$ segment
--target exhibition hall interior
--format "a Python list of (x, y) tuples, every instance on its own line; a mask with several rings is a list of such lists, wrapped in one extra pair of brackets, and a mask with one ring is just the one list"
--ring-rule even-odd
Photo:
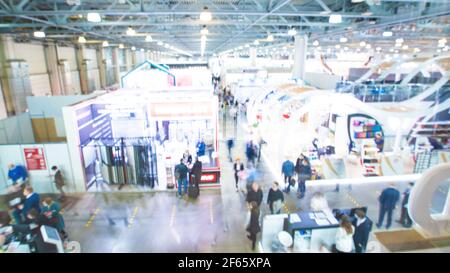
[(450, 0), (182, 0), (162, 1), (140, 0), (62, 0), (48, 1), (0, 0), (0, 253), (277, 253), (357, 253), (363, 255), (374, 253), (450, 253), (450, 51)]

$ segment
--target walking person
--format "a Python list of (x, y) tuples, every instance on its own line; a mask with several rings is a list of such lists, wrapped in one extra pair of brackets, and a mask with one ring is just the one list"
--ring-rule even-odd
[(255, 202), (259, 209), (259, 207), (262, 202), (263, 198), (263, 194), (262, 190), (257, 182), (253, 182), (250, 189), (247, 194), (246, 201), (249, 205), (250, 204), (253, 202)]
[(227, 140), (228, 156), (231, 163), (232, 161), (232, 149), (234, 146), (234, 140), (231, 138)]
[(236, 190), (238, 193), (239, 189), (239, 183), (241, 179), (241, 175), (244, 170), (244, 165), (241, 161), (240, 163), (240, 158), (236, 158), (236, 160), (233, 166), (235, 182), (236, 186)]
[(12, 211), (12, 214), (15, 220), (16, 224), (22, 224), (27, 217), (28, 211), (32, 209), (36, 209), (40, 214), (41, 209), (40, 206), (40, 198), (39, 194), (35, 193), (32, 187), (28, 185), (24, 188), (23, 193), (25, 197), (25, 201), (21, 204), (18, 205), (17, 208)]
[(44, 199), (42, 210), (41, 212), (45, 217), (58, 231), (62, 236), (63, 240), (68, 238), (68, 236), (65, 230), (65, 223), (63, 217), (61, 213), (61, 209), (60, 205), (56, 202), (54, 202), (52, 198), (49, 197)]
[(364, 253), (366, 249), (370, 233), (373, 225), (372, 221), (368, 218), (367, 219), (366, 214), (363, 210), (359, 209), (358, 208), (355, 212), (355, 218), (352, 223), (355, 228), (353, 239), (354, 244), (356, 253)]
[(344, 215), (341, 219), (340, 224), (340, 226), (337, 231), (335, 237), (335, 243), (332, 247), (332, 252), (335, 253), (351, 253), (353, 250), (353, 236), (355, 228), (353, 226), (348, 217)]
[(380, 209), (378, 223), (376, 224), (377, 228), (381, 228), (383, 224), (384, 219), (386, 212), (387, 214), (387, 220), (386, 229), (389, 229), (391, 225), (392, 221), (392, 215), (395, 208), (400, 197), (400, 193), (399, 192), (395, 187), (394, 183), (391, 183), (389, 187), (385, 189), (384, 189), (379, 197)]
[(406, 228), (410, 228), (412, 225), (412, 220), (409, 215), (408, 208), (409, 197), (414, 183), (410, 182), (412, 183), (409, 183), (407, 188), (403, 193), (403, 197), (401, 205), (402, 205), (401, 210), (401, 214), (400, 218), (397, 222), (401, 224), (402, 224), (402, 226)]
[(286, 159), (286, 160), (282, 165), (282, 173), (284, 176), (284, 183), (287, 184), (286, 192), (289, 193), (291, 184), (290, 184), (292, 177), (294, 174), (295, 167), (293, 163), (293, 162), (288, 159)]
[(248, 233), (247, 237), (252, 243), (252, 250), (255, 250), (256, 246), (257, 235), (261, 230), (261, 228), (259, 222), (260, 212), (259, 205), (255, 202), (254, 201), (250, 203), (250, 220), (246, 230)]
[(248, 162), (253, 164), (254, 167), (255, 163), (255, 156), (256, 156), (255, 152), (255, 148), (252, 140), (251, 140), (247, 143), (246, 148), (246, 153), (245, 151), (247, 158)]
[(61, 172), (58, 168), (57, 166), (52, 166), (51, 169), (54, 182), (56, 187), (60, 192), (60, 197), (57, 199), (61, 201), (62, 200), (65, 198), (65, 193), (63, 189), (63, 188), (65, 185), (64, 179)]
[(284, 197), (283, 192), (279, 189), (279, 185), (278, 182), (274, 182), (270, 190), (269, 191), (267, 199), (267, 203), (269, 206), (272, 215), (273, 214), (279, 214), (283, 205), (284, 201)]
[(312, 172), (311, 167), (309, 161), (305, 158), (304, 158), (300, 167), (299, 166), (298, 185), (298, 198), (302, 199), (305, 195), (306, 189), (306, 181), (311, 179)]
[[(183, 159), (181, 159), (179, 164), (175, 166), (175, 171), (174, 169), (175, 175), (176, 180), (177, 178), (178, 186), (178, 197), (182, 197), (184, 195), (182, 194), (187, 194), (188, 188), (188, 183), (187, 176), (189, 171), (186, 165), (184, 164)], [(182, 192), (182, 187), (184, 187), (184, 192)]]

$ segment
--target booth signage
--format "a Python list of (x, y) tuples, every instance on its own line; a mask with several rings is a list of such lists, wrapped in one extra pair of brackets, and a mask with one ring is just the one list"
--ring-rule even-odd
[(43, 148), (24, 148), (24, 153), (26, 161), (27, 169), (31, 171), (36, 170), (45, 170), (47, 169), (46, 164)]
[(205, 183), (210, 183), (217, 182), (217, 173), (205, 173), (207, 174), (202, 174), (200, 181), (200, 182)]
[(149, 107), (151, 117), (159, 119), (171, 119), (183, 117), (209, 117), (213, 116), (212, 108), (212, 104), (209, 102), (198, 103), (184, 102), (178, 102), (174, 103), (151, 103)]

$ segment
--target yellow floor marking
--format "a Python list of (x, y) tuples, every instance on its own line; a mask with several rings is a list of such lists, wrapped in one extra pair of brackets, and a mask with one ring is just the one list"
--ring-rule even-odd
[(94, 220), (96, 216), (100, 211), (102, 209), (98, 208), (97, 208), (89, 219), (85, 226), (85, 228), (91, 227), (90, 226)]
[(129, 222), (128, 228), (131, 228), (132, 224), (133, 225), (135, 217), (136, 217), (138, 211), (138, 207), (136, 206), (130, 219)]
[(170, 222), (169, 226), (172, 227), (174, 222), (176, 212), (176, 208), (175, 203), (172, 207), (171, 218), (170, 217)]
[(362, 206), (353, 196), (348, 193), (347, 192), (347, 197), (355, 206), (360, 207)]

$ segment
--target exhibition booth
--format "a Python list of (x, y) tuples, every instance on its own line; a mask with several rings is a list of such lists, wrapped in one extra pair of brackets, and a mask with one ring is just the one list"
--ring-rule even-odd
[(218, 102), (209, 87), (198, 88), (192, 87), (173, 87), (161, 90), (125, 89), (63, 108), (66, 130), (72, 132), (67, 138), (74, 169), (77, 179), (76, 183), (84, 185), (87, 190), (102, 191), (120, 189), (126, 184), (130, 190), (165, 190), (175, 183), (174, 168), (187, 152), (194, 157), (198, 156), (203, 165), (203, 174), (201, 178), (201, 187), (220, 187), (220, 166), (218, 158), (217, 122)]

